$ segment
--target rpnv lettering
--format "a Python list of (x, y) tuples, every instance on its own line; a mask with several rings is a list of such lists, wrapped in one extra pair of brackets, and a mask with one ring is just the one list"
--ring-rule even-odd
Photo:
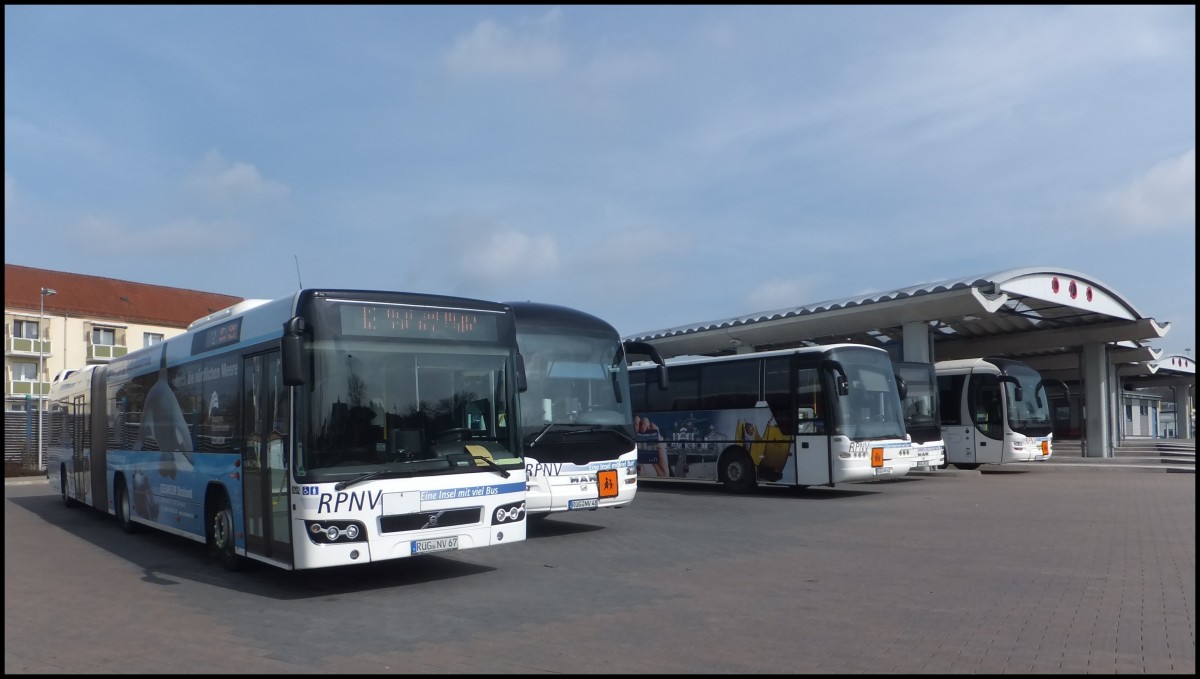
[(317, 513), (337, 513), (343, 511), (362, 511), (366, 509), (375, 509), (380, 505), (382, 492), (381, 490), (372, 491), (337, 492), (336, 495), (331, 493), (322, 493), (319, 498)]

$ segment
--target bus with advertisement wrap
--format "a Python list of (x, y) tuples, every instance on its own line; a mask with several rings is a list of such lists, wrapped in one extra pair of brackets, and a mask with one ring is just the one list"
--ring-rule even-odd
[(528, 387), (520, 396), (521, 406), (520, 429), (527, 474), (528, 491), (526, 508), (530, 518), (542, 518), (558, 512), (627, 507), (637, 492), (637, 458), (629, 393), (627, 362), (628, 355), (646, 355), (659, 366), (655, 380), (665, 389), (666, 375), (656, 348), (641, 342), (623, 342), (615, 328), (600, 318), (569, 307), (533, 302), (509, 302), (516, 317), (517, 337)]
[(941, 361), (935, 364), (940, 398), (942, 435), (945, 443), (946, 462), (962, 469), (976, 469), (981, 464), (1000, 464), (1049, 460), (1052, 454), (1052, 422), (1049, 398), (1046, 389), (1048, 383), (1067, 388), (1057, 379), (1043, 380), (1039, 372), (1022, 362), (1012, 359), (990, 357)]
[(525, 469), (515, 426), (509, 426), (522, 387), (512, 310), (503, 304), (448, 296), (376, 291), (306, 289), (276, 301), (249, 300), (193, 322), (185, 333), (101, 365), (67, 373), (53, 384), (48, 476), (68, 506), (83, 504), (114, 515), (128, 533), (145, 525), (203, 543), (227, 568), (236, 569), (246, 558), (294, 570), (363, 563), (516, 542), (525, 539)]
[(912, 446), (906, 435), (897, 383), (889, 355), (882, 349), (856, 344), (830, 345), (709, 357), (677, 357), (666, 360), (671, 376), (668, 390), (648, 389), (652, 366), (643, 362), (630, 367), (630, 385), (639, 450), (639, 477), (645, 479), (718, 481), (733, 492), (747, 492), (759, 483), (793, 486), (829, 485), (905, 476), (913, 465)]

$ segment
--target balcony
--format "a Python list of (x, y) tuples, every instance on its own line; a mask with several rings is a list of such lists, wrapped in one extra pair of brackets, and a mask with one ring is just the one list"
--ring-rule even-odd
[(123, 356), (128, 353), (128, 347), (123, 345), (89, 344), (87, 352), (87, 361), (91, 363), (98, 362), (107, 362), (115, 358)]
[(20, 356), (35, 357), (39, 355), (39, 346), (42, 356), (48, 356), (52, 354), (52, 346), (53, 342), (50, 340), (40, 340), (28, 338), (10, 337), (6, 339), (5, 356)]
[(22, 380), (6, 380), (5, 384), (6, 386), (5, 392), (6, 398), (18, 397), (30, 395), (34, 397), (47, 395), (50, 388), (50, 383), (46, 382), (38, 382)]

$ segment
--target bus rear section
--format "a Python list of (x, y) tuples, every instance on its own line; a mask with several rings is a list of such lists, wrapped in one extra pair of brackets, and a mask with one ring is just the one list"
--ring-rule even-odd
[(516, 319), (517, 335), (528, 387), (519, 397), (521, 404), (519, 426), (528, 484), (526, 504), (530, 517), (544, 517), (554, 513), (629, 506), (637, 493), (637, 453), (634, 437), (625, 347), (614, 327), (595, 316), (569, 307), (531, 302), (510, 302)]
[(646, 479), (715, 481), (738, 493), (761, 483), (795, 486), (830, 485), (903, 476), (913, 467), (912, 447), (905, 435), (896, 381), (887, 352), (872, 347), (846, 344), (710, 357), (679, 357), (668, 360), (670, 387), (661, 391), (650, 388), (652, 364), (638, 364), (630, 370), (636, 434), (639, 442), (639, 477)]
[(1049, 402), (1044, 381), (1036, 370), (1016, 360), (999, 358), (978, 358), (937, 362), (936, 366), (941, 410), (941, 422), (947, 462), (963, 469), (974, 469), (983, 464), (1000, 464), (1049, 460), (1052, 454), (1052, 428)]

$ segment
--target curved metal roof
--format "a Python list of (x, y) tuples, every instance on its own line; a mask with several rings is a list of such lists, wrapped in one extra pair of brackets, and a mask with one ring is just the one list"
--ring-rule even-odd
[(849, 341), (884, 347), (899, 340), (905, 323), (929, 323), (937, 360), (993, 355), (1028, 356), (1073, 352), (1085, 342), (1130, 343), (1129, 349), (1145, 349), (1139, 342), (1164, 336), (1170, 326), (1143, 316), (1129, 300), (1098, 279), (1076, 271), (1052, 267), (1027, 267), (913, 285), (895, 290), (832, 300), (636, 334), (624, 338), (652, 343), (665, 355), (728, 353), (745, 344), (760, 350)]

